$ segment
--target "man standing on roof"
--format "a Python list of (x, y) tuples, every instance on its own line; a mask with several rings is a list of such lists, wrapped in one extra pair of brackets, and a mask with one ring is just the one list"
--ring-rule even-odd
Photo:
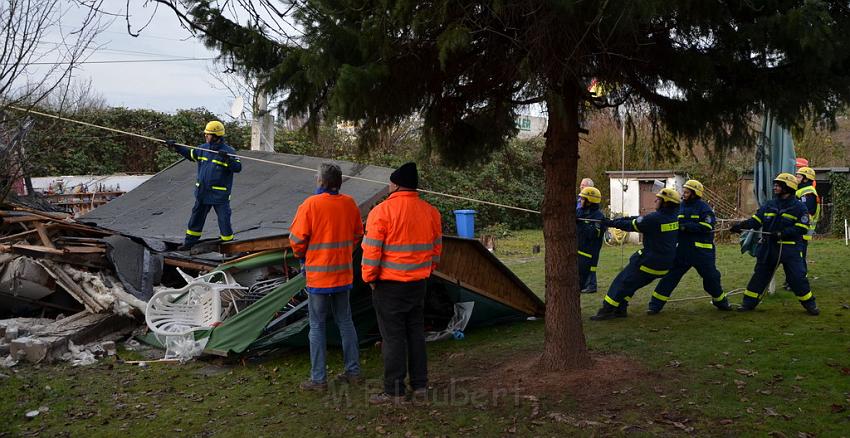
[(807, 247), (815, 232), (816, 226), (820, 218), (820, 202), (818, 194), (813, 184), (816, 179), (816, 172), (810, 167), (802, 167), (797, 171), (796, 178), (798, 184), (798, 188), (795, 193), (796, 197), (804, 204), (809, 215), (809, 230), (803, 237), (802, 248), (803, 262), (807, 269)]
[(781, 263), (783, 267), (788, 283), (802, 305), (809, 314), (815, 316), (820, 313), (806, 277), (806, 268), (802, 254), (803, 236), (809, 232), (809, 215), (806, 207), (793, 196), (798, 187), (796, 178), (788, 173), (781, 173), (775, 178), (773, 186), (774, 198), (765, 203), (751, 218), (733, 225), (729, 230), (734, 233), (738, 233), (745, 229), (761, 229), (765, 234), (761, 235), (764, 244), (760, 246), (756, 254), (757, 260), (753, 274), (745, 292), (742, 305), (738, 311), (751, 311), (760, 303), (766, 288)]
[(196, 149), (179, 145), (173, 140), (167, 140), (166, 144), (188, 160), (197, 162), (197, 179), (195, 185), (195, 202), (187, 228), (184, 243), (178, 250), (188, 250), (200, 240), (207, 215), (211, 209), (215, 209), (220, 232), (220, 241), (225, 242), (233, 240), (234, 234), (231, 225), (231, 212), (230, 203), (233, 180), (233, 174), (241, 172), (242, 166), (240, 160), (229, 155), (236, 153), (234, 149), (224, 141), (225, 127), (220, 121), (210, 121), (206, 126), (204, 132), (205, 143), (201, 145)]
[(684, 185), (682, 202), (678, 215), (679, 229), (675, 260), (671, 271), (661, 279), (652, 295), (647, 312), (649, 314), (656, 314), (660, 312), (685, 273), (693, 267), (702, 278), (704, 290), (712, 297), (712, 304), (720, 310), (733, 310), (721, 286), (721, 276), (716, 267), (716, 256), (714, 244), (714, 230), (716, 219), (713, 211), (709, 205), (701, 199), (704, 192), (704, 186), (697, 180), (688, 180)]
[(675, 256), (679, 225), (677, 216), (680, 200), (678, 192), (671, 188), (664, 188), (656, 194), (655, 205), (656, 211), (645, 216), (627, 217), (604, 221), (607, 226), (621, 229), (625, 231), (639, 232), (643, 234), (644, 247), (632, 255), (628, 265), (616, 276), (604, 298), (603, 305), (591, 319), (595, 321), (626, 317), (628, 302), (638, 289), (667, 274), (672, 266)]
[(595, 277), (600, 253), (606, 229), (603, 223), (605, 218), (599, 208), (601, 201), (601, 192), (593, 187), (584, 187), (579, 194), (581, 205), (576, 214), (577, 228), (576, 233), (577, 237), (579, 284), (584, 285), (591, 281), (590, 277), (593, 276), (593, 289), (582, 288), (581, 293), (596, 293)]
[(353, 323), (349, 298), (353, 283), (352, 254), (356, 244), (362, 238), (363, 228), (359, 208), (352, 197), (339, 193), (342, 182), (342, 174), (340, 166), (324, 163), (319, 168), (316, 194), (307, 198), (299, 207), (290, 227), (289, 239), (294, 255), (304, 261), (307, 282), (309, 321), (309, 335), (311, 366), (311, 377), (299, 386), (306, 390), (323, 390), (327, 388), (326, 362), (326, 321), (328, 313), (332, 314), (340, 332), (344, 361), (344, 372), (338, 375), (337, 379), (351, 383), (359, 383), (361, 379), (357, 334)]
[(406, 393), (405, 376), (409, 374), (409, 381), (415, 397), (425, 397), (427, 389), (427, 361), (424, 331), (424, 301), (428, 279), (439, 262), (442, 246), (441, 219), (438, 210), (418, 197), (418, 171), (415, 163), (406, 163), (390, 174), (389, 197), (370, 211), (367, 219), (366, 234), (363, 240), (362, 279), (372, 287), (374, 304), (381, 336), (384, 367), (384, 391), (369, 398), (372, 404), (396, 403), (402, 401)]

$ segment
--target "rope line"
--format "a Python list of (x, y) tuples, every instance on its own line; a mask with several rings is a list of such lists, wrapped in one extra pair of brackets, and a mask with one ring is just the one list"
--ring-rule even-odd
[[(159, 143), (165, 143), (165, 140), (136, 133), (121, 130), (91, 123), (29, 109), (22, 108), (10, 105), (9, 108), (24, 112), (90, 127), (143, 139)], [(419, 192), (432, 195), (461, 200), (508, 209), (520, 211), (528, 213), (541, 214), (541, 211), (503, 204), (445, 193), (423, 189), (418, 189)], [(241, 159), (258, 162), (312, 172), (316, 172), (316, 169), (285, 163), (278, 162), (247, 156), (235, 154), (228, 154), (230, 156)], [(362, 181), (386, 186), (386, 182), (350, 175), (344, 175), (342, 176), (354, 180)], [(175, 144), (186, 148), (216, 153), (218, 152), (209, 149), (178, 143)]]
[[(695, 296), (683, 298), (673, 299), (668, 300), (667, 303), (674, 302), (678, 302), (694, 300), (709, 298), (712, 298), (709, 296), (707, 297), (704, 295), (700, 296)], [(741, 294), (744, 292), (745, 288), (737, 288), (730, 291), (726, 294), (727, 298), (729, 296)]]

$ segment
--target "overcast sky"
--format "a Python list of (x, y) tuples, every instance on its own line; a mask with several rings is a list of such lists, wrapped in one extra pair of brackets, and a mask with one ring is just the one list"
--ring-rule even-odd
[[(75, 80), (91, 80), (93, 89), (104, 97), (109, 105), (151, 109), (168, 112), (189, 108), (204, 107), (217, 114), (229, 114), (233, 96), (209, 73), (217, 69), (211, 60), (193, 60), (192, 61), (83, 64), (75, 71)], [(135, 31), (151, 20), (150, 24), (142, 30), (139, 37), (133, 37), (128, 34), (126, 20), (122, 17), (114, 18), (108, 28), (99, 34), (96, 40), (98, 48), (86, 61), (131, 61), (188, 58), (213, 58), (217, 54), (204, 47), (202, 43), (181, 27), (175, 15), (161, 6), (154, 16), (152, 7), (131, 7), (131, 23)], [(114, 13), (122, 13), (126, 2), (110, 1), (104, 4), (115, 9)], [(80, 12), (72, 9), (62, 21), (79, 22)]]

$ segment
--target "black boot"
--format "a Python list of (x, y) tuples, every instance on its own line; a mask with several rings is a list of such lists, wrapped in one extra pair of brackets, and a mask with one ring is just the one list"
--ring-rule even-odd
[(712, 304), (719, 310), (724, 311), (729, 311), (733, 310), (733, 308), (729, 303), (728, 298), (724, 297), (721, 301), (716, 301), (712, 300)]
[(196, 244), (194, 243), (184, 242), (182, 245), (178, 246), (176, 250), (179, 251), (188, 251)]
[(816, 304), (815, 300), (813, 298), (806, 301), (801, 302), (802, 306), (804, 307), (808, 314), (814, 316), (818, 316), (820, 313), (820, 311)]
[(752, 311), (756, 308), (755, 307), (747, 306), (742, 304), (741, 306), (737, 308), (737, 311), (740, 312), (747, 312)]
[(617, 318), (623, 318), (627, 316), (627, 314), (625, 306), (615, 307), (611, 305), (606, 302), (598, 311), (596, 315), (592, 316), (590, 319), (594, 321), (600, 321), (612, 319)]

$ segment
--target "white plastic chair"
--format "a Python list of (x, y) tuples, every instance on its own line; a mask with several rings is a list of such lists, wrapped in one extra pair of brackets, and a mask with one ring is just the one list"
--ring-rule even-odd
[[(222, 312), (221, 305), (221, 295), (223, 291), (244, 290), (229, 274), (221, 271), (216, 271), (194, 278), (180, 272), (188, 283), (184, 288), (166, 290), (156, 293), (148, 302), (145, 316), (147, 325), (157, 336), (184, 336), (196, 331), (212, 327), (221, 321)], [(222, 275), (224, 283), (215, 283), (211, 281), (218, 275)]]

